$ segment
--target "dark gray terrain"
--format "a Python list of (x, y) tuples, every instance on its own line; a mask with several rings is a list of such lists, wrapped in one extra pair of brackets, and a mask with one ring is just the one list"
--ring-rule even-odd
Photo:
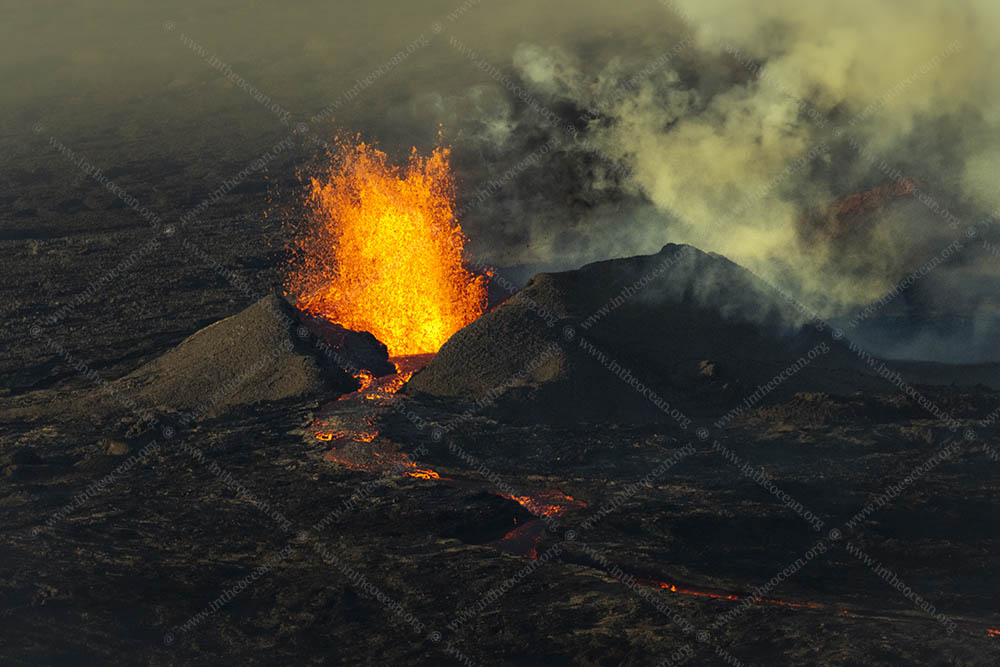
[[(694, 416), (687, 428), (673, 420), (636, 426), (601, 415), (558, 424), (512, 419), (465, 398), (405, 392), (363, 405), (347, 400), (327, 405), (349, 386), (296, 392), (294, 397), (255, 403), (269, 392), (249, 391), (246, 403), (185, 421), (196, 401), (180, 394), (105, 391), (100, 408), (93, 407), (102, 387), (170, 357), (163, 355), (200, 329), (243, 310), (280, 283), (282, 233), (278, 220), (262, 217), (276, 184), (291, 193), (295, 179), (257, 181), (214, 204), (199, 220), (183, 225), (175, 220), (215, 186), (196, 174), (200, 161), (120, 159), (109, 164), (160, 205), (168, 232), (156, 231), (51, 153), (5, 174), (3, 212), (3, 393), (1, 401), (0, 661), (6, 664), (164, 664), (219, 663), (654, 665), (658, 664), (989, 665), (1000, 659), (998, 555), (998, 430), (989, 419), (1000, 399), (990, 388), (919, 387), (921, 394), (952, 415), (952, 424), (935, 417), (891, 384), (848, 395), (799, 391), (714, 425), (741, 398)], [(324, 442), (319, 426), (339, 421), (369, 427), (368, 451), (411, 464), (394, 468), (328, 454), (331, 449), (360, 450), (356, 432)], [(554, 339), (577, 369), (595, 362), (557, 328)], [(152, 238), (160, 243), (110, 280), (90, 287)], [(221, 359), (235, 376), (257, 368), (254, 354)], [(549, 522), (531, 521), (547, 498), (568, 497)], [(527, 525), (528, 547), (506, 535)], [(412, 469), (432, 470), (438, 477), (397, 474)], [(270, 173), (291, 173), (293, 157)]]

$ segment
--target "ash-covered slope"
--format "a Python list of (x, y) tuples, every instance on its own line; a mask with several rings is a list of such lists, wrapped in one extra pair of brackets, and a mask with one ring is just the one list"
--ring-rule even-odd
[(406, 388), (409, 393), (478, 401), (481, 410), (494, 401), (505, 417), (585, 421), (608, 419), (680, 421), (677, 410), (689, 417), (722, 413), (756, 392), (763, 395), (753, 403), (787, 397), (797, 391), (844, 393), (878, 386), (855, 355), (831, 341), (830, 332), (800, 325), (792, 306), (754, 275), (718, 254), (707, 254), (690, 246), (669, 244), (657, 254), (597, 262), (577, 270), (536, 276), (521, 292), (452, 336), (426, 368), (415, 375)]
[(396, 371), (387, 359), (387, 348), (367, 332), (355, 332), (303, 314), (281, 297), (271, 294), (237, 314), (214, 323), (198, 331), (164, 354), (111, 385), (113, 395), (130, 398), (146, 409), (168, 408), (192, 419), (220, 414), (237, 407), (261, 402), (353, 391), (358, 384), (347, 370), (364, 368), (379, 376)]

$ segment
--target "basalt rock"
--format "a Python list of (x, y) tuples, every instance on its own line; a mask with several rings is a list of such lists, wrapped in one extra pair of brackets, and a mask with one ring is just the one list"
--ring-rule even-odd
[(304, 314), (278, 295), (271, 294), (239, 313), (201, 329), (161, 356), (106, 388), (103, 401), (106, 405), (135, 403), (133, 410), (146, 409), (178, 415), (182, 424), (198, 418), (214, 416), (256, 403), (296, 398), (333, 397), (356, 389), (357, 382), (352, 375), (363, 368), (377, 376), (394, 372), (386, 347), (367, 332), (356, 332)]
[[(537, 275), (521, 292), (455, 334), (407, 386), (407, 393), (474, 401), (473, 410), (497, 411), (504, 418), (593, 421), (609, 418), (631, 421), (684, 421), (683, 415), (718, 413), (756, 392), (771, 400), (789, 397), (797, 391), (848, 393), (876, 384), (856, 355), (832, 338), (830, 330), (801, 324), (804, 318), (787, 301), (752, 273), (721, 256), (670, 243), (657, 254), (597, 262), (572, 271)], [(784, 372), (799, 359), (806, 362), (792, 372)]]

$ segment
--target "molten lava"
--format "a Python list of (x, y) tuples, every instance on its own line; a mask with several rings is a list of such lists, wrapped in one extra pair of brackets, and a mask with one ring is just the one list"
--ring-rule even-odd
[(518, 496), (505, 493), (497, 494), (503, 497), (518, 503), (535, 516), (557, 516), (574, 507), (579, 508), (586, 508), (587, 504), (557, 490), (540, 491), (534, 495), (524, 495)]
[(684, 588), (668, 582), (652, 580), (641, 580), (645, 583), (673, 593), (690, 596), (737, 601), (747, 598), (751, 598), (757, 603), (797, 608), (820, 609), (822, 605), (810, 602), (795, 602), (769, 598), (763, 598), (751, 595), (745, 596), (734, 594)]
[[(397, 474), (425, 480), (450, 480), (440, 476), (436, 471), (420, 467), (405, 454), (395, 450), (391, 443), (376, 443), (379, 433), (371, 410), (356, 411), (348, 409), (333, 421), (318, 418), (312, 425), (313, 434), (317, 440), (330, 443), (331, 447), (324, 455), (324, 459), (353, 469), (386, 474)], [(376, 377), (366, 370), (361, 370), (354, 375), (360, 387), (354, 392), (337, 398), (337, 403), (344, 404), (374, 403), (378, 407), (388, 406), (409, 377), (427, 363), (434, 354), (399, 356), (390, 360), (396, 368), (397, 374)]]
[(369, 371), (363, 369), (356, 372), (353, 376), (359, 385), (357, 392), (365, 392), (372, 384), (375, 380), (375, 376)]
[(295, 259), (285, 283), (286, 290), (296, 298), (301, 309), (325, 317), (349, 329), (370, 332), (387, 346), (391, 356), (436, 352), (453, 333), (481, 315), (486, 305), (485, 277), (473, 275), (462, 266), (463, 251), (467, 241), (454, 214), (454, 179), (449, 165), (449, 149), (437, 148), (429, 158), (422, 157), (414, 149), (405, 168), (389, 164), (386, 154), (365, 143), (339, 142), (328, 173), (310, 179), (309, 221), (294, 243)]

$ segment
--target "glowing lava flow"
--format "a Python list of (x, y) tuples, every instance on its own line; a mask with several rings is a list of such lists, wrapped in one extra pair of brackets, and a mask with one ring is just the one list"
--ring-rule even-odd
[[(584, 508), (588, 505), (558, 490), (550, 490), (531, 495), (515, 495), (503, 493), (498, 495), (519, 504), (536, 517), (556, 517), (573, 508)], [(536, 518), (518, 526), (490, 545), (503, 552), (533, 559), (538, 557), (538, 546), (545, 535), (546, 523), (540, 518)]]
[(540, 492), (534, 495), (523, 495), (517, 496), (510, 494), (498, 494), (503, 497), (518, 503), (535, 516), (558, 516), (573, 507), (580, 508), (587, 508), (587, 503), (575, 499), (560, 491), (553, 490)]
[(354, 469), (399, 474), (421, 479), (442, 479), (438, 473), (429, 469), (419, 467), (403, 453), (396, 451), (392, 445), (380, 446), (376, 439), (379, 433), (371, 414), (371, 402), (379, 408), (391, 402), (408, 379), (428, 362), (433, 355), (412, 355), (390, 359), (397, 369), (397, 374), (377, 378), (364, 369), (355, 375), (359, 385), (358, 391), (339, 397), (337, 404), (346, 408), (339, 410), (333, 421), (320, 418), (311, 426), (316, 440), (330, 444), (331, 448), (324, 454), (324, 460)]
[[(323, 457), (328, 461), (354, 469), (385, 474), (396, 474), (426, 480), (440, 480), (477, 489), (484, 488), (480, 480), (441, 477), (436, 471), (420, 467), (405, 455), (392, 448), (379, 447), (378, 433), (370, 417), (372, 404), (385, 405), (395, 399), (394, 395), (412, 374), (426, 363), (432, 355), (414, 355), (392, 359), (398, 374), (378, 378), (358, 377), (361, 389), (340, 399), (336, 404), (342, 408), (367, 408), (360, 412), (340, 409), (335, 416), (340, 417), (335, 424), (319, 422), (313, 425), (314, 438), (332, 446)], [(547, 523), (543, 517), (559, 516), (574, 508), (585, 508), (587, 504), (557, 490), (519, 495), (491, 492), (518, 503), (537, 518), (522, 523), (489, 545), (505, 553), (534, 559), (538, 558), (538, 548), (545, 536)], [(764, 598), (749, 594), (689, 588), (670, 582), (644, 577), (632, 577), (636, 583), (678, 595), (734, 602), (751, 600), (755, 603), (795, 609), (812, 610), (826, 609), (833, 605), (810, 602)], [(1000, 639), (1000, 630), (971, 623), (961, 630), (969, 635)], [(856, 608), (838, 610), (843, 615), (885, 617), (885, 610), (874, 612)]]
[[(532, 495), (515, 496), (508, 494), (500, 494), (504, 497), (514, 501), (536, 516), (559, 516), (571, 508), (586, 508), (587, 504), (559, 491), (552, 490)], [(669, 582), (646, 578), (635, 578), (639, 583), (681, 595), (735, 601), (750, 598), (757, 603), (797, 608), (820, 609), (824, 605), (808, 602), (796, 602), (681, 587)], [(543, 521), (536, 519), (517, 527), (492, 545), (501, 551), (530, 558), (537, 558), (538, 546), (544, 536), (545, 526)]]
[(684, 588), (668, 582), (647, 579), (637, 581), (674, 593), (682, 595), (734, 601), (750, 599), (759, 604), (766, 604), (797, 608), (821, 609), (824, 605), (808, 602), (794, 602), (768, 598), (762, 598), (750, 595), (744, 596), (735, 594), (714, 592)]
[(310, 179), (309, 220), (292, 247), (296, 257), (285, 282), (286, 291), (295, 297), (301, 309), (325, 317), (349, 329), (369, 332), (386, 345), (391, 356), (436, 352), (453, 333), (481, 315), (486, 305), (485, 277), (473, 275), (462, 266), (463, 250), (467, 241), (454, 214), (454, 178), (450, 170), (449, 149), (437, 148), (429, 158), (420, 157), (414, 148), (408, 164), (402, 168), (389, 164), (386, 154), (362, 142), (353, 145), (340, 140), (328, 174)]

